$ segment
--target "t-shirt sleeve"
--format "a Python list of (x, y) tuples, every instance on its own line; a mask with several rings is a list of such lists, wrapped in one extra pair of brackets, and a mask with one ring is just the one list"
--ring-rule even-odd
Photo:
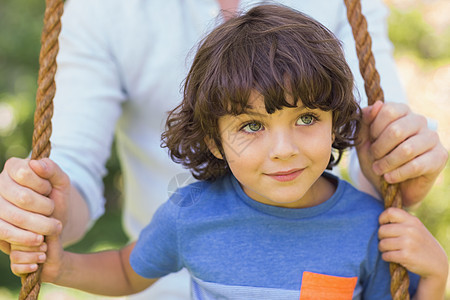
[(132, 252), (130, 258), (130, 263), (133, 269), (140, 275), (147, 278), (158, 278), (166, 275), (170, 273), (179, 271), (182, 267), (181, 261), (178, 249), (177, 224), (177, 219), (179, 207), (169, 200), (158, 209), (149, 225), (144, 228), (139, 237), (135, 247)]

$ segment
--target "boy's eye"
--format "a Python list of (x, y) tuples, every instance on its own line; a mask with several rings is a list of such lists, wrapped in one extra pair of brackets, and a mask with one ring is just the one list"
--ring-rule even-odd
[(297, 122), (298, 125), (310, 125), (314, 123), (315, 119), (316, 118), (312, 115), (310, 114), (307, 114), (300, 116)]
[(251, 122), (247, 124), (242, 128), (243, 131), (248, 132), (256, 132), (261, 130), (262, 128), (262, 124), (258, 122)]

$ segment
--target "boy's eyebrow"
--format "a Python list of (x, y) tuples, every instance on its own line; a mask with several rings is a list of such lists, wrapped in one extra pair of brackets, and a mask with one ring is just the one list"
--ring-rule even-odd
[[(266, 113), (261, 113), (256, 111), (254, 107), (250, 107), (250, 108), (244, 111), (243, 113), (239, 114), (240, 115), (247, 115), (252, 116), (265, 117), (267, 116), (267, 112), (266, 112), (265, 107), (263, 108)], [(307, 109), (307, 107), (306, 107), (301, 103), (299, 106), (295, 107), (289, 107), (292, 108), (299, 110)]]
[(257, 112), (258, 111), (247, 110), (242, 113), (238, 115), (247, 115), (252, 116), (265, 117), (267, 116), (267, 112), (266, 114)]

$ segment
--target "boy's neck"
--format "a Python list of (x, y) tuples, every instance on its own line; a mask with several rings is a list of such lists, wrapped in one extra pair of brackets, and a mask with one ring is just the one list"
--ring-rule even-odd
[(314, 194), (314, 198), (312, 202), (307, 206), (304, 207), (311, 207), (319, 205), (325, 202), (331, 198), (334, 194), (335, 193), (337, 188), (337, 184), (338, 184), (336, 179), (325, 174), (322, 174), (315, 183), (313, 187), (318, 192)]

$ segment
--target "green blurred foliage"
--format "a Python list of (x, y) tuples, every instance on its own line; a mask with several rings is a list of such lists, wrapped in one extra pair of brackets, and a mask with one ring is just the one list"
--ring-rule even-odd
[[(33, 128), (33, 122), (39, 65), (40, 37), (43, 24), (43, 18), (45, 7), (45, 1), (10, 0), (0, 0), (0, 169), (2, 169), (6, 160), (11, 157), (26, 157), (30, 154)], [(120, 219), (121, 195), (120, 190), (121, 172), (119, 162), (114, 148), (110, 159), (107, 164), (109, 172), (105, 179), (105, 195), (108, 199), (106, 209), (107, 213), (99, 220), (82, 241), (70, 247), (71, 251), (86, 252), (96, 249), (120, 246), (129, 241), (122, 229)], [(15, 294), (20, 287), (20, 279), (11, 274), (9, 267), (9, 260), (7, 256), (0, 252), (0, 299), (4, 299), (2, 287), (13, 290)]]
[(0, 133), (0, 163), (2, 167), (6, 158), (13, 156), (23, 157), (27, 155), (31, 146), (31, 140), (35, 92), (37, 87), (36, 76), (39, 66), (38, 62), (40, 42), (40, 36), (44, 3), (40, 1), (32, 1), (19, 0), (15, 1), (0, 1), (0, 8)]
[(447, 166), (435, 185), (421, 205), (419, 209), (414, 214), (419, 217), (426, 226), (440, 242), (450, 257), (450, 203), (449, 199), (450, 191), (450, 162)]
[[(391, 7), (391, 13), (388, 20), (389, 26), (389, 36), (395, 47), (395, 55), (399, 56), (404, 55), (413, 56), (422, 69), (430, 69), (450, 63), (450, 27), (446, 27), (441, 32), (437, 32), (432, 26), (425, 21), (421, 11), (420, 6), (405, 10), (401, 10)], [(437, 238), (450, 257), (450, 163), (449, 161), (446, 167), (437, 181), (435, 185), (417, 210), (413, 211), (433, 234)]]
[[(3, 166), (6, 159), (12, 156), (26, 157), (31, 148), (31, 140), (33, 125), (34, 97), (37, 86), (36, 81), (37, 77), (40, 42), (40, 35), (42, 24), (44, 2), (20, 0), (12, 1), (1, 0), (0, 5), (0, 165)], [(15, 277), (10, 275), (9, 266), (9, 261), (6, 255), (0, 254), (0, 287), (17, 288), (21, 282)]]
[(391, 8), (391, 13), (388, 20), (389, 28), (389, 37), (394, 44), (396, 53), (409, 53), (421, 60), (427, 64), (439, 64), (450, 61), (450, 28), (447, 27), (443, 32), (437, 33), (424, 19), (421, 11), (417, 8), (406, 11), (399, 10), (395, 8)]

